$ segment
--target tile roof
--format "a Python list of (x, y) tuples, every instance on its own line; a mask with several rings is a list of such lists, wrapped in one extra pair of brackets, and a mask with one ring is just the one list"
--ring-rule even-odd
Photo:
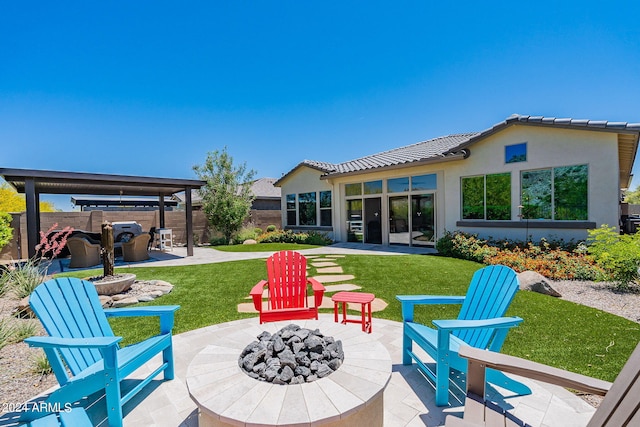
[(525, 115), (514, 114), (501, 122), (496, 124), (490, 128), (480, 132), (456, 134), (434, 138), (429, 140), (336, 164), (332, 163), (309, 160), (304, 160), (277, 181), (275, 186), (300, 167), (304, 166), (320, 170), (326, 176), (346, 174), (376, 169), (394, 167), (405, 164), (430, 161), (438, 161), (460, 156), (465, 148), (482, 139), (507, 127), (516, 124), (582, 129), (605, 130), (605, 131), (635, 133), (640, 132), (640, 123), (615, 122)]

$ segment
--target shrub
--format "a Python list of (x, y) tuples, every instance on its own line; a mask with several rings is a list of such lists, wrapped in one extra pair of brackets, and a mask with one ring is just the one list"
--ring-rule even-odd
[[(601, 270), (596, 264), (593, 258), (587, 255), (584, 245), (568, 244), (561, 240), (552, 242), (542, 239), (538, 244), (513, 241), (494, 241), (479, 239), (476, 235), (460, 232), (445, 232), (444, 236), (436, 242), (436, 248), (442, 255), (479, 262), (485, 264), (492, 265), (499, 264), (508, 266), (519, 272), (530, 270), (535, 271), (550, 279), (559, 280), (568, 279), (593, 280), (601, 276)], [(574, 247), (570, 250), (562, 249), (562, 247)]]
[(14, 333), (14, 327), (9, 318), (0, 318), (0, 349), (1, 349), (10, 343)]
[(14, 342), (21, 342), (27, 338), (35, 335), (37, 331), (37, 326), (36, 322), (32, 321), (19, 321), (15, 326), (13, 335), (11, 341)]
[(605, 280), (611, 280), (619, 289), (623, 290), (628, 288), (630, 284), (637, 282), (639, 275), (638, 269), (640, 266), (640, 234), (637, 233), (632, 235), (620, 235), (615, 228), (607, 225), (602, 225), (599, 229), (589, 230), (588, 243), (589, 241), (588, 251), (594, 258), (597, 264), (602, 268), (604, 273), (602, 278)]
[(272, 232), (277, 230), (277, 227), (274, 225), (269, 225), (268, 227), (267, 225), (266, 232)]
[(255, 240), (261, 233), (257, 233), (256, 230), (262, 230), (251, 227), (245, 227), (240, 230), (234, 237), (234, 241), (241, 243), (245, 241), (246, 240), (251, 239)]
[(277, 231), (268, 232), (257, 237), (257, 241), (260, 243), (290, 243), (299, 244), (322, 245), (327, 245), (332, 243), (332, 240), (328, 238), (326, 234), (317, 231), (299, 232), (294, 232), (291, 230), (275, 230)]
[(30, 295), (37, 286), (46, 280), (46, 274), (48, 265), (33, 259), (30, 259), (14, 267), (9, 267), (0, 277), (0, 288), (4, 288), (11, 291), (16, 298), (21, 299)]
[(210, 238), (209, 243), (213, 246), (221, 246), (229, 244), (229, 240), (228, 242), (225, 237), (221, 236), (215, 236)]
[(43, 376), (52, 373), (52, 368), (49, 361), (44, 352), (40, 352), (35, 356), (33, 358), (33, 365), (32, 372)]

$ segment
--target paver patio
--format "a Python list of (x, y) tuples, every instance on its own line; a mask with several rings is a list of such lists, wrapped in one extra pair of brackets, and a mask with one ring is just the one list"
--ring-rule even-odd
[[(206, 327), (174, 336), (174, 350), (176, 366), (176, 378), (167, 382), (156, 380), (141, 393), (141, 397), (125, 406), (124, 426), (177, 426), (186, 427), (197, 426), (197, 412), (195, 403), (190, 399), (185, 381), (188, 365), (198, 352), (210, 344), (213, 331), (220, 332), (220, 328), (227, 328), (235, 333), (243, 329), (253, 332), (259, 327), (258, 317)], [(433, 388), (414, 366), (403, 366), (401, 361), (402, 323), (374, 318), (373, 336), (387, 348), (392, 360), (392, 375), (384, 395), (384, 426), (439, 426), (444, 424), (444, 419), (447, 414), (461, 415), (463, 395), (460, 391), (452, 397), (452, 406), (443, 408), (435, 406)], [(533, 389), (531, 396), (505, 398), (502, 405), (533, 426), (548, 427), (559, 426), (568, 427), (585, 425), (596, 410), (578, 397), (562, 388), (526, 379), (519, 379)], [(236, 259), (265, 258), (270, 254), (246, 253), (242, 254), (224, 253), (196, 247), (195, 257), (183, 258), (179, 256), (181, 247), (177, 250), (165, 259), (152, 262), (157, 265), (180, 265), (210, 262), (222, 262)], [(318, 321), (296, 321), (301, 327), (328, 329), (338, 326), (333, 322), (333, 314), (321, 314)], [(88, 412), (96, 424), (104, 420), (103, 402), (92, 396), (83, 406), (89, 406)], [(321, 249), (335, 253), (351, 253), (351, 247), (329, 247)], [(387, 252), (383, 248), (374, 253), (395, 254), (395, 248)], [(340, 327), (360, 329), (357, 324), (340, 325)], [(356, 247), (354, 253), (371, 253)], [(141, 369), (140, 378), (145, 370), (150, 369), (145, 366)], [(292, 322), (278, 322), (283, 326)], [(12, 425), (4, 423), (0, 418), (0, 425)]]

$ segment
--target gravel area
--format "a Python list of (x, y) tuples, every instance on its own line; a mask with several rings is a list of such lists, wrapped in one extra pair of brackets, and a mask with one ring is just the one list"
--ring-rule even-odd
[[(25, 343), (9, 344), (0, 350), (0, 408), (24, 402), (56, 385), (57, 381), (53, 375), (43, 375), (33, 372), (35, 365), (34, 359), (42, 350), (29, 348)], [(640, 291), (620, 293), (603, 283), (572, 281), (550, 281), (551, 286), (561, 294), (563, 299), (589, 306), (621, 316), (636, 322), (640, 322)], [(17, 300), (5, 296), (0, 298), (0, 318), (9, 317), (16, 323), (31, 322), (38, 322), (38, 335), (44, 335), (44, 331), (37, 320), (17, 319), (11, 315), (17, 305)], [(597, 406), (601, 399), (595, 396), (581, 396), (592, 405)], [(133, 292), (138, 293), (142, 285), (134, 285)]]

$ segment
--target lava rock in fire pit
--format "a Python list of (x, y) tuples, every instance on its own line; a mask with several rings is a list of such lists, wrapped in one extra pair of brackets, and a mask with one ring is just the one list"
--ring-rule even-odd
[(243, 350), (238, 360), (240, 368), (249, 376), (258, 380), (270, 382), (277, 384), (300, 384), (313, 381), (327, 376), (339, 368), (344, 360), (344, 354), (341, 341), (329, 336), (325, 336), (317, 329), (312, 331), (294, 324), (290, 324), (274, 334), (265, 331), (258, 336), (258, 340), (251, 343)]

